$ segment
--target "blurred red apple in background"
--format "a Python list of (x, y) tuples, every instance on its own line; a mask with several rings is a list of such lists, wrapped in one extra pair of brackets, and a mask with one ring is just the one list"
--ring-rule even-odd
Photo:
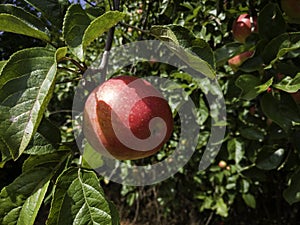
[(228, 60), (228, 64), (233, 70), (237, 70), (239, 66), (241, 66), (246, 60), (250, 58), (254, 55), (254, 51), (247, 51), (245, 52), (244, 52), (233, 57)]
[(119, 76), (108, 80), (101, 85), (94, 89), (87, 99), (85, 106), (83, 118), (83, 130), (85, 137), (91, 146), (97, 151), (103, 155), (121, 160), (132, 160), (147, 157), (156, 153), (167, 141), (170, 137), (173, 129), (173, 122), (172, 113), (168, 103), (164, 98), (161, 93), (148, 82), (144, 80), (130, 76)]
[(235, 40), (242, 43), (245, 43), (247, 37), (253, 32), (258, 32), (257, 31), (257, 18), (255, 17), (253, 17), (253, 21), (254, 29), (253, 31), (252, 30), (251, 18), (249, 14), (242, 14), (233, 22), (232, 29), (232, 33)]

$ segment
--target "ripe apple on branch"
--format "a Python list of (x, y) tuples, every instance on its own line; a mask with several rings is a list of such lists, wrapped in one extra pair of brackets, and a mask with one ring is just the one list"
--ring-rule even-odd
[(83, 131), (86, 138), (90, 145), (97, 151), (103, 155), (121, 160), (133, 160), (148, 157), (158, 152), (171, 136), (173, 129), (173, 119), (171, 110), (168, 103), (161, 93), (148, 82), (142, 79), (131, 76), (118, 76), (108, 80), (94, 89), (89, 95), (85, 105), (83, 120)]

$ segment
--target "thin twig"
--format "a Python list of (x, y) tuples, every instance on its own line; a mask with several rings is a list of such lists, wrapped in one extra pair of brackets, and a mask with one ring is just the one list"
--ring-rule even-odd
[(81, 74), (81, 71), (78, 71), (74, 70), (64, 67), (62, 67), (58, 66), (58, 69), (65, 70), (72, 73)]
[(84, 73), (85, 72), (87, 68), (86, 65), (83, 65), (83, 66), (78, 62), (74, 59), (69, 57), (64, 57), (60, 59), (59, 62), (65, 61), (69, 61), (73, 63), (81, 72), (82, 73)]
[(209, 225), (212, 219), (214, 213), (212, 212), (211, 212), (209, 217), (206, 222), (205, 225)]
[(91, 6), (94, 7), (97, 6), (91, 2), (87, 0), (83, 0)]
[[(150, 1), (147, 6), (147, 9), (145, 14), (143, 15), (145, 15), (142, 22), (142, 30), (146, 30), (147, 25), (148, 21), (148, 18), (150, 14), (150, 10), (152, 7), (152, 1)], [(143, 34), (145, 33), (141, 33), (138, 39), (138, 40), (142, 40), (143, 38)]]
[[(115, 27), (113, 27), (109, 30), (105, 46), (105, 50), (102, 57), (100, 66), (98, 70), (96, 71), (101, 72), (102, 77), (102, 81), (104, 81), (107, 74), (107, 69), (109, 57), (109, 53), (111, 49), (113, 41), (114, 35)], [(114, 0), (113, 3), (112, 10), (119, 10), (120, 0)]]

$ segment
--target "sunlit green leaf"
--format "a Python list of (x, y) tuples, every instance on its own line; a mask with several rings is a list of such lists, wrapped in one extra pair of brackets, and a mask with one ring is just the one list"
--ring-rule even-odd
[(90, 144), (86, 143), (84, 149), (83, 156), (82, 154), (83, 160), (83, 166), (86, 167), (94, 169), (101, 167), (103, 165), (103, 161), (102, 156), (100, 153), (95, 151)]
[(74, 4), (69, 7), (64, 19), (63, 28), (63, 33), (64, 39), (66, 43), (69, 47), (72, 52), (81, 60), (85, 59), (84, 58), (84, 55), (82, 43), (84, 33), (87, 28), (91, 22), (90, 18), (88, 16), (85, 11), (84, 11), (80, 5)]
[(104, 196), (103, 190), (100, 185), (99, 180), (94, 172), (75, 169), (76, 168), (70, 168), (60, 175), (56, 184), (56, 186), (47, 223), (47, 225), (58, 225), (62, 224), (69, 225), (75, 224), (79, 225), (88, 224), (105, 224), (110, 225), (112, 222), (109, 205)]
[(42, 23), (40, 19), (20, 8), (12, 5), (6, 4), (2, 4), (4, 5), (0, 5), (0, 30), (3, 31), (15, 33), (25, 35), (43, 40), (49, 42), (50, 40), (46, 26)]
[[(41, 206), (47, 191), (48, 187), (50, 183), (50, 179), (46, 182), (28, 198), (26, 200), (22, 207), (22, 208), (19, 215), (17, 224), (20, 224), (33, 225), (35, 222), (36, 217)], [(39, 186), (41, 185), (39, 184), (38, 184)]]
[(227, 143), (227, 150), (229, 155), (229, 159), (232, 159), (236, 161), (234, 162), (238, 165), (240, 161), (241, 161), (245, 154), (242, 142), (239, 139), (235, 138), (231, 138)]
[(0, 73), (1, 75), (1, 71), (4, 66), (5, 65), (7, 61), (0, 61)]
[(126, 14), (125, 14), (121, 12), (114, 11), (110, 11), (105, 13), (91, 22), (91, 23), (87, 28), (84, 33), (82, 42), (83, 48), (84, 49), (93, 41), (100, 36), (106, 31), (108, 31), (111, 27), (115, 26), (118, 22), (122, 20)]
[(210, 78), (215, 78), (215, 73), (214, 69), (215, 67), (215, 61), (213, 53), (211, 49), (207, 43), (201, 39), (196, 38), (189, 30), (183, 27), (175, 25), (165, 26), (157, 26), (159, 25), (151, 27), (150, 33), (157, 38), (163, 41), (170, 43), (172, 45), (167, 45), (178, 57), (190, 66), (195, 70), (206, 76)]
[(0, 104), (1, 102), (0, 113), (1, 120), (0, 127), (0, 135), (10, 151), (13, 158), (15, 159), (19, 157), (26, 148), (37, 129), (47, 105), (50, 100), (54, 88), (57, 66), (54, 51), (43, 48), (33, 48), (31, 49), (25, 49), (18, 52), (11, 56), (11, 57), (2, 70), (0, 77)]
[(215, 206), (216, 210), (216, 214), (221, 215), (219, 216), (227, 217), (228, 215), (228, 208), (223, 199), (224, 198), (219, 198), (217, 201)]
[(294, 93), (300, 90), (300, 73), (299, 73), (293, 78), (292, 78), (289, 76), (287, 76), (278, 83), (273, 85), (276, 88), (284, 91), (290, 93)]

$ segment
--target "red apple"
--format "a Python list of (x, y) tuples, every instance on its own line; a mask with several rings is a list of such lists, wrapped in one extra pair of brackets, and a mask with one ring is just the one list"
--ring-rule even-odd
[(246, 60), (250, 58), (254, 55), (254, 51), (247, 51), (245, 52), (244, 52), (233, 57), (228, 60), (228, 65), (234, 70), (238, 70), (236, 69), (243, 64)]
[(254, 30), (252, 32), (252, 29), (251, 18), (249, 14), (242, 14), (233, 22), (232, 29), (232, 33), (235, 40), (242, 43), (245, 43), (247, 37), (253, 32), (257, 32), (257, 19), (255, 16), (253, 19)]
[(83, 118), (83, 131), (86, 138), (90, 145), (97, 151), (103, 155), (121, 160), (131, 160), (148, 157), (156, 153), (167, 141), (170, 137), (173, 129), (173, 122), (172, 113), (168, 103), (164, 98), (160, 92), (156, 89), (147, 81), (130, 76), (119, 76), (108, 80), (94, 89), (87, 99), (85, 106)]
[(295, 19), (300, 19), (300, 0), (281, 0), (281, 5), (283, 10), (286, 14), (289, 17)]

